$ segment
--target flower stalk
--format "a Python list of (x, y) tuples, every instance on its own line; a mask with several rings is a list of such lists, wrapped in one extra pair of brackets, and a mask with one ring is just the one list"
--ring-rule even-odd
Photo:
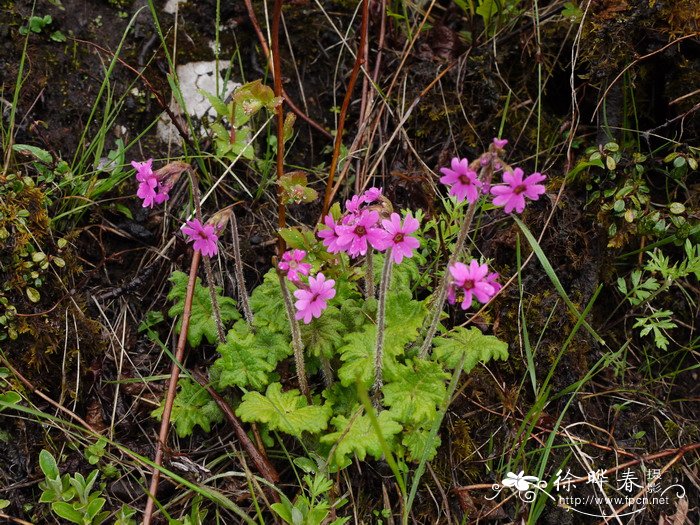
[(379, 405), (379, 398), (383, 384), (383, 355), (385, 334), (386, 314), (386, 302), (391, 276), (392, 265), (391, 248), (388, 248), (385, 255), (379, 291), (378, 307), (377, 314), (377, 328), (375, 352), (375, 376), (372, 391), (375, 405)]
[[(282, 272), (278, 270), (277, 273), (280, 284), (281, 291), (287, 315), (290, 325), (295, 364), (300, 390), (310, 402), (311, 398), (306, 375), (304, 358), (303, 353), (303, 344), (297, 319), (295, 317), (295, 312), (290, 292), (287, 286), (286, 279)], [(277, 266), (276, 261), (274, 261), (275, 268)]]
[(249, 297), (245, 285), (241, 253), (240, 248), (239, 235), (235, 213), (232, 209), (230, 218), (232, 231), (232, 241), (234, 260), (234, 271), (239, 302), (243, 310), (244, 316), (249, 327), (253, 324), (253, 314), (250, 306)]
[(367, 299), (374, 297), (375, 293), (374, 279), (373, 258), (372, 249), (368, 249), (367, 253), (365, 257), (366, 270), (365, 279), (365, 295)]

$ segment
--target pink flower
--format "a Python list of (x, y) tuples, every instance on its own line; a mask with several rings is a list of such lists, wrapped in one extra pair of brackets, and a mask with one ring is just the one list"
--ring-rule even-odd
[(143, 200), (142, 207), (151, 207), (155, 204), (161, 204), (169, 199), (168, 193), (172, 186), (162, 183), (157, 174), (152, 171), (152, 165), (153, 159), (149, 159), (143, 162), (132, 161), (131, 164), (136, 170), (136, 178), (139, 183), (139, 187), (137, 191), (137, 196)]
[(460, 307), (464, 310), (470, 308), (474, 298), (483, 304), (487, 303), (496, 292), (494, 286), (487, 281), (488, 267), (486, 264), (479, 264), (476, 260), (472, 260), (468, 266), (462, 263), (458, 262), (450, 266), (449, 269), (452, 279), (448, 292), (448, 300), (450, 304), (454, 304), (457, 290), (465, 295)]
[(496, 281), (500, 276), (497, 272), (491, 272), (493, 273), (489, 273), (484, 280), (494, 288), (494, 295), (499, 292), (502, 288), (502, 285)]
[(216, 228), (212, 225), (207, 224), (202, 225), (199, 220), (195, 219), (186, 223), (181, 229), (184, 234), (189, 237), (186, 242), (194, 241), (193, 248), (197, 251), (201, 251), (203, 256), (212, 257), (218, 253), (218, 237), (216, 233)]
[(468, 160), (455, 157), (451, 162), (451, 168), (441, 168), (440, 171), (445, 175), (440, 178), (440, 182), (451, 187), (449, 193), (456, 196), (460, 202), (466, 199), (470, 203), (475, 202), (479, 195), (478, 189), (481, 185), (476, 172), (470, 168)]
[(290, 281), (299, 281), (300, 275), (308, 275), (311, 268), (311, 264), (302, 262), (306, 255), (306, 251), (297, 249), (287, 251), (283, 254), (282, 259), (278, 264), (279, 269), (286, 273), (287, 276)]
[(324, 224), (329, 228), (327, 229), (319, 230), (317, 234), (323, 241), (323, 243), (326, 247), (328, 252), (335, 253), (342, 251), (342, 248), (338, 246), (338, 237), (337, 228), (338, 226), (335, 222), (331, 214), (328, 214), (324, 219)]
[(350, 213), (355, 214), (359, 213), (361, 205), (365, 202), (362, 196), (357, 195), (353, 195), (352, 199), (347, 200), (345, 205), (346, 211)]
[(492, 187), (491, 192), (495, 197), (492, 203), (497, 206), (504, 206), (505, 213), (511, 213), (514, 208), (517, 213), (521, 213), (524, 209), (525, 205), (525, 197), (531, 200), (538, 200), (539, 196), (545, 192), (545, 187), (539, 183), (545, 180), (545, 176), (539, 173), (534, 173), (523, 180), (524, 171), (519, 168), (514, 168), (513, 173), (506, 171), (503, 175), (503, 181), (505, 184)]
[(366, 254), (368, 241), (375, 248), (382, 249), (379, 247), (385, 232), (377, 226), (379, 219), (379, 215), (376, 211), (363, 210), (352, 224), (336, 226), (336, 232), (338, 236), (337, 244), (342, 250), (346, 250), (350, 256), (355, 257)]
[(391, 256), (395, 264), (400, 264), (404, 257), (410, 258), (413, 254), (413, 250), (420, 246), (419, 240), (409, 235), (418, 229), (419, 225), (419, 221), (411, 216), (410, 213), (406, 216), (402, 226), (400, 216), (396, 213), (392, 213), (389, 220), (383, 220), (382, 224), (385, 230), (383, 237), (379, 245), (382, 249), (391, 248)]
[(382, 188), (372, 187), (365, 191), (362, 198), (365, 203), (370, 203), (374, 202), (378, 200), (382, 194)]
[(493, 138), (493, 145), (494, 145), (496, 149), (502, 149), (508, 144), (508, 140), (506, 139)]
[(326, 302), (334, 297), (337, 291), (334, 289), (335, 281), (332, 279), (327, 279), (321, 272), (315, 277), (309, 277), (309, 282), (308, 289), (299, 289), (294, 292), (294, 295), (297, 299), (295, 306), (297, 310), (295, 317), (297, 320), (302, 319), (307, 324), (311, 322), (312, 318), (318, 318), (327, 306)]

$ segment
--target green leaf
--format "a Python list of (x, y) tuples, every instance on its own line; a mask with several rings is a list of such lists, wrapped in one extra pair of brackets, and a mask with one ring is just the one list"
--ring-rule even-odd
[[(410, 461), (420, 461), (424, 453), (426, 453), (425, 461), (432, 461), (437, 454), (437, 450), (441, 444), (441, 440), (437, 435), (429, 444), (430, 435), (430, 431), (421, 428), (408, 431), (405, 431), (402, 441), (402, 445), (406, 447)], [(428, 445), (427, 452), (425, 446)]]
[(399, 365), (398, 375), (396, 380), (384, 386), (384, 401), (394, 415), (394, 419), (402, 423), (424, 424), (429, 425), (435, 416), (437, 408), (444, 400), (446, 393), (446, 382), (450, 375), (445, 372), (439, 363), (418, 359), (414, 361), (409, 360), (406, 365)]
[[(218, 340), (216, 323), (213, 315), (209, 289), (201, 285), (200, 279), (196, 278), (190, 321), (187, 337), (188, 342), (192, 348), (200, 345), (204, 336), (211, 345)], [(182, 272), (177, 271), (172, 274), (171, 279), (173, 286), (167, 298), (177, 302), (167, 313), (171, 317), (180, 316), (183, 312), (188, 280), (188, 276)], [(217, 287), (216, 291), (222, 320), (225, 324), (240, 318), (240, 314), (236, 309), (236, 303), (232, 298), (220, 296), (221, 289)], [(180, 332), (182, 322), (181, 318), (177, 321), (176, 330)]]
[(463, 327), (456, 327), (445, 335), (434, 339), (435, 347), (432, 358), (450, 368), (455, 368), (459, 363), (463, 354), (465, 354), (464, 371), (468, 373), (480, 362), (487, 362), (492, 359), (504, 360), (508, 358), (507, 344), (494, 336), (484, 335), (478, 328), (474, 327), (467, 329)]
[(52, 510), (60, 517), (69, 521), (80, 525), (84, 525), (83, 517), (83, 513), (80, 512), (73, 508), (73, 506), (65, 502), (54, 502), (51, 506)]
[(42, 471), (48, 480), (49, 479), (53, 480), (60, 477), (60, 473), (58, 469), (56, 461), (50, 452), (42, 448), (39, 455), (39, 464)]
[(344, 341), (345, 326), (341, 320), (340, 315), (340, 310), (334, 306), (329, 306), (323, 313), (321, 317), (312, 319), (311, 323), (302, 325), (301, 330), (302, 339), (305, 349), (310, 353), (317, 356), (323, 356), (330, 359), (336, 354), (337, 349), (341, 347)]
[[(427, 313), (425, 306), (422, 302), (412, 300), (409, 292), (403, 291), (397, 293), (390, 293), (387, 299), (384, 357), (384, 379), (391, 381), (396, 377), (397, 369), (397, 357), (403, 353), (406, 344), (416, 339), (419, 330)], [(344, 363), (339, 370), (339, 377), (345, 387), (359, 380), (363, 386), (368, 387), (374, 379), (374, 358), (376, 342), (376, 325), (370, 323), (361, 331), (348, 334), (345, 339), (345, 345), (339, 349), (341, 355), (341, 359)]]
[[(366, 414), (362, 413), (348, 418), (341, 416), (334, 417), (331, 422), (337, 431), (320, 437), (321, 442), (334, 447), (332, 461), (342, 469), (351, 462), (350, 456), (354, 453), (361, 462), (369, 454), (376, 459), (380, 459), (383, 453), (379, 438), (372, 425), (370, 419)], [(377, 418), (382, 435), (390, 448), (394, 447), (395, 437), (402, 429), (401, 425), (393, 420), (391, 412), (382, 411)]]
[(289, 332), (289, 322), (286, 315), (286, 311), (280, 288), (279, 280), (275, 269), (271, 268), (265, 275), (263, 281), (252, 293), (250, 299), (250, 305), (254, 315), (254, 325), (257, 327), (268, 327), (271, 331), (276, 332), (285, 333)]
[(40, 294), (35, 288), (31, 287), (27, 287), (26, 289), (26, 293), (30, 301), (35, 303), (40, 301)]
[(271, 430), (277, 430), (300, 438), (303, 432), (317, 433), (327, 428), (332, 409), (328, 406), (308, 405), (306, 398), (295, 389), (287, 392), (282, 392), (280, 383), (274, 383), (268, 386), (265, 396), (257, 392), (249, 392), (244, 395), (243, 401), (235, 412), (245, 422), (257, 421), (267, 424)]
[(22, 398), (20, 394), (14, 391), (8, 391), (0, 394), (0, 413), (7, 407), (1, 405), (14, 405), (20, 402)]
[[(220, 423), (223, 419), (223, 415), (215, 402), (201, 385), (186, 378), (181, 378), (178, 382), (178, 391), (174, 401), (171, 417), (171, 424), (175, 426), (177, 433), (179, 437), (186, 437), (191, 434), (195, 426), (200, 426), (205, 432), (210, 432), (212, 423)], [(164, 404), (152, 412), (152, 416), (160, 420), (163, 414)]]
[(214, 362), (214, 375), (218, 375), (218, 382), (217, 389), (223, 389), (230, 386), (236, 386), (261, 390), (267, 386), (270, 380), (269, 374), (274, 370), (279, 358), (290, 354), (291, 346), (281, 335), (262, 329), (255, 334), (251, 333), (242, 334), (233, 330), (229, 330), (226, 343), (219, 346), (217, 350), (222, 356)]
[(45, 164), (51, 164), (53, 161), (53, 157), (48, 151), (34, 146), (22, 144), (14, 144), (12, 147), (13, 150), (23, 155), (28, 156), (32, 156), (37, 160)]

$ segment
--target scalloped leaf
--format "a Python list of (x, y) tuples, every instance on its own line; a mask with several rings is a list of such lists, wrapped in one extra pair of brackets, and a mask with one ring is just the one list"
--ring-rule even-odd
[[(384, 358), (383, 373), (386, 381), (392, 381), (396, 376), (398, 371), (397, 357), (403, 353), (405, 345), (415, 339), (427, 313), (425, 306), (422, 302), (412, 300), (409, 292), (403, 292), (396, 294), (389, 294), (387, 301)], [(338, 374), (342, 384), (346, 387), (359, 380), (363, 386), (368, 387), (374, 379), (374, 357), (376, 341), (376, 324), (366, 326), (361, 332), (352, 332), (345, 337), (346, 344), (340, 348), (341, 359), (344, 363), (340, 368)]]
[(437, 409), (444, 401), (446, 394), (446, 382), (450, 377), (437, 362), (418, 359), (414, 361), (408, 361), (407, 365), (399, 365), (398, 374), (396, 380), (384, 386), (384, 404), (390, 407), (395, 419), (403, 423), (422, 424), (429, 424), (434, 419)]
[(463, 353), (465, 357), (463, 370), (468, 373), (480, 362), (485, 363), (492, 359), (506, 360), (508, 356), (508, 344), (491, 335), (484, 335), (476, 326), (468, 329), (461, 327), (456, 327), (443, 336), (434, 338), (434, 346), (433, 359), (442, 363), (447, 367), (453, 369), (458, 366)]
[(271, 268), (264, 276), (263, 281), (252, 293), (250, 299), (250, 305), (254, 315), (254, 320), (253, 324), (257, 327), (268, 327), (272, 332), (289, 333), (289, 322), (286, 315), (286, 311), (280, 288), (279, 280), (275, 269)]
[(218, 377), (217, 389), (221, 390), (230, 386), (236, 386), (258, 390), (263, 390), (270, 381), (270, 374), (275, 368), (278, 361), (291, 353), (291, 347), (283, 336), (262, 329), (255, 334), (248, 332), (243, 334), (234, 330), (229, 330), (226, 343), (219, 346), (217, 350), (222, 356), (213, 363), (212, 377)]
[[(195, 284), (190, 321), (187, 337), (188, 342), (192, 348), (199, 346), (204, 338), (211, 344), (216, 343), (218, 338), (216, 324), (212, 311), (209, 289), (203, 286), (197, 277)], [(167, 299), (175, 302), (168, 312), (169, 317), (179, 316), (183, 313), (188, 280), (188, 276), (182, 272), (176, 271), (169, 277), (173, 285)], [(239, 319), (240, 315), (236, 308), (236, 303), (232, 298), (221, 296), (221, 288), (217, 287), (216, 290), (222, 322), (227, 323)], [(181, 331), (182, 319), (179, 318), (176, 325), (177, 332)]]
[(435, 457), (441, 442), (440, 438), (437, 434), (430, 443), (429, 440), (430, 430), (420, 429), (413, 429), (404, 433), (402, 441), (402, 445), (407, 449), (409, 461), (420, 461), (425, 453), (426, 455), (426, 461), (432, 461)]
[(278, 430), (299, 438), (305, 431), (314, 434), (326, 429), (332, 412), (331, 407), (327, 405), (320, 406), (308, 405), (306, 398), (295, 389), (283, 393), (281, 383), (273, 383), (268, 386), (265, 396), (257, 392), (248, 392), (243, 396), (243, 400), (235, 413), (245, 422), (255, 421), (267, 424), (271, 430)]
[[(349, 418), (342, 416), (336, 416), (330, 421), (337, 431), (320, 437), (321, 442), (335, 447), (332, 459), (339, 468), (343, 468), (351, 463), (351, 455), (355, 454), (361, 462), (369, 454), (376, 459), (380, 459), (383, 453), (379, 438), (367, 415), (363, 413)], [(382, 435), (389, 447), (393, 449), (395, 444), (395, 436), (402, 430), (402, 426), (393, 420), (391, 412), (383, 411), (377, 417)]]
[[(200, 426), (205, 432), (210, 432), (212, 423), (220, 423), (223, 419), (223, 415), (216, 403), (202, 386), (186, 378), (181, 378), (178, 382), (178, 391), (174, 401), (171, 417), (171, 423), (175, 428), (178, 436), (182, 438), (191, 435), (195, 426)], [(162, 418), (164, 403), (154, 410), (151, 415), (159, 420)]]
[(321, 317), (313, 319), (311, 323), (300, 325), (303, 344), (306, 351), (314, 355), (329, 358), (333, 357), (336, 353), (337, 349), (343, 345), (346, 328), (340, 317), (340, 312), (338, 308), (334, 306), (329, 306), (323, 313)]

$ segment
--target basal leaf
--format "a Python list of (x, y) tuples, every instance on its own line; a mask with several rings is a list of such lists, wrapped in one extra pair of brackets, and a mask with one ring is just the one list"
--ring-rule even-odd
[(450, 377), (437, 362), (418, 359), (414, 361), (408, 361), (407, 365), (400, 365), (396, 380), (384, 386), (384, 402), (390, 409), (397, 421), (416, 424), (429, 423), (435, 416), (437, 409), (444, 400), (446, 393), (446, 382)]
[[(409, 293), (404, 292), (397, 294), (388, 294), (387, 305), (383, 369), (385, 380), (391, 381), (397, 376), (397, 357), (403, 354), (405, 345), (415, 339), (427, 311), (422, 302), (412, 300)], [(368, 324), (362, 331), (349, 333), (345, 339), (345, 345), (340, 348), (341, 359), (344, 363), (339, 370), (339, 377), (343, 385), (347, 386), (359, 380), (367, 388), (374, 380), (374, 359), (376, 343), (376, 325)]]
[[(209, 395), (204, 387), (186, 378), (181, 378), (178, 382), (178, 391), (174, 401), (171, 417), (171, 423), (175, 428), (179, 437), (188, 437), (197, 425), (207, 432), (211, 430), (211, 423), (220, 423), (223, 419), (223, 415), (215, 402)], [(162, 405), (152, 412), (152, 416), (161, 420), (164, 406)]]
[(287, 392), (282, 392), (280, 382), (269, 385), (264, 396), (258, 392), (249, 392), (244, 395), (243, 401), (235, 412), (245, 422), (255, 421), (265, 423), (273, 430), (277, 430), (300, 438), (303, 432), (317, 433), (327, 428), (332, 409), (328, 406), (308, 405), (306, 398), (295, 389)]
[(344, 339), (345, 327), (343, 323), (340, 319), (340, 312), (336, 306), (329, 306), (323, 313), (321, 317), (315, 318), (308, 324), (301, 325), (301, 334), (305, 349), (310, 353), (317, 356), (323, 356), (327, 358), (332, 358), (335, 354), (338, 348), (342, 346)]
[(230, 386), (238, 386), (244, 388), (251, 388), (255, 390), (263, 390), (269, 382), (269, 373), (275, 369), (275, 362), (269, 359), (265, 348), (256, 344), (256, 336), (250, 332), (242, 335), (232, 330), (228, 332), (226, 344), (220, 345), (217, 349), (222, 356), (214, 362), (213, 376), (218, 377), (217, 389), (223, 389)]
[[(200, 345), (203, 338), (213, 345), (218, 339), (216, 324), (211, 303), (209, 289), (203, 286), (197, 277), (194, 290), (190, 322), (187, 337), (188, 342), (192, 348)], [(183, 312), (188, 279), (188, 275), (178, 271), (173, 273), (170, 279), (174, 285), (168, 295), (169, 300), (175, 301), (174, 305), (167, 314), (171, 317), (180, 316)], [(240, 314), (236, 309), (236, 302), (231, 298), (221, 296), (221, 289), (217, 287), (217, 296), (222, 320), (225, 324), (240, 318)], [(175, 330), (180, 331), (182, 322), (179, 318)]]
[[(377, 435), (368, 416), (363, 413), (349, 418), (342, 416), (335, 416), (331, 422), (337, 431), (323, 435), (319, 441), (334, 447), (333, 458), (334, 463), (342, 469), (351, 462), (350, 455), (355, 454), (359, 460), (364, 460), (368, 453), (376, 459), (381, 458), (383, 452)], [(393, 448), (395, 437), (402, 429), (401, 425), (392, 419), (392, 415), (387, 411), (383, 411), (377, 417), (382, 435), (389, 447)]]
[(271, 268), (265, 275), (263, 281), (252, 293), (250, 299), (250, 305), (254, 315), (254, 325), (257, 327), (268, 327), (271, 331), (281, 333), (287, 333), (289, 330), (289, 322), (287, 318), (283, 299), (281, 293), (278, 277), (274, 268)]
[(449, 368), (454, 368), (458, 366), (463, 353), (465, 355), (464, 366), (463, 370), (468, 373), (480, 362), (487, 362), (492, 359), (504, 360), (508, 358), (507, 344), (494, 336), (483, 334), (476, 326), (468, 329), (461, 327), (456, 327), (443, 336), (434, 338), (434, 349), (433, 358)]
[(437, 450), (441, 443), (439, 436), (435, 436), (433, 440), (429, 442), (430, 431), (422, 428), (405, 431), (402, 441), (402, 445), (406, 447), (409, 461), (420, 461), (425, 453), (427, 462), (433, 460), (437, 453)]

